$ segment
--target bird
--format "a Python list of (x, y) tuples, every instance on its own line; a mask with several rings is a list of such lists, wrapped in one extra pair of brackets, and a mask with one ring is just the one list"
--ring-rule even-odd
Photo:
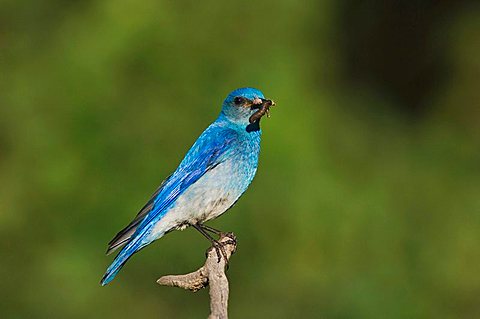
[(190, 226), (193, 227), (210, 240), (216, 249), (219, 260), (221, 244), (212, 237), (209, 232), (220, 235), (221, 231), (203, 224), (221, 215), (233, 206), (250, 185), (257, 171), (261, 139), (260, 118), (268, 112), (269, 107), (275, 105), (273, 101), (265, 98), (260, 90), (249, 87), (237, 89), (228, 94), (223, 102), (220, 113), (214, 122), (207, 127), (191, 147), (175, 171), (165, 179), (132, 221), (111, 240), (108, 245), (107, 255), (123, 246), (106, 271), (100, 283), (104, 286), (111, 282), (130, 257), (143, 248), (174, 230), (182, 230)]

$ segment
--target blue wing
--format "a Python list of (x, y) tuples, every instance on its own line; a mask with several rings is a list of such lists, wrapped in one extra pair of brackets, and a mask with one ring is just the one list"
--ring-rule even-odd
[(177, 169), (166, 181), (156, 197), (151, 210), (142, 221), (133, 236), (140, 234), (144, 228), (148, 226), (153, 221), (158, 221), (159, 217), (163, 216), (169, 208), (180, 195), (208, 171), (215, 167), (227, 158), (232, 145), (237, 139), (237, 134), (234, 130), (228, 129), (224, 129), (213, 126), (206, 130), (199, 138), (189, 151)]
[(237, 131), (213, 124), (205, 130), (188, 152), (174, 173), (162, 183), (160, 187), (154, 194), (150, 201), (144, 206), (132, 223), (119, 233), (110, 243), (109, 252), (126, 243), (128, 244), (122, 249), (108, 269), (102, 280), (102, 285), (106, 284), (113, 279), (116, 274), (131, 255), (149, 243), (144, 240), (153, 226), (165, 215), (176, 199), (207, 172), (225, 160), (229, 155), (233, 144), (237, 141), (238, 135)]

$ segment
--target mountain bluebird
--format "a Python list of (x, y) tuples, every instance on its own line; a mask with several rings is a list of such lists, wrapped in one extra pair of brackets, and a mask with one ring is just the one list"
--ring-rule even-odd
[(108, 284), (132, 255), (144, 247), (171, 231), (192, 226), (212, 241), (220, 259), (218, 244), (206, 231), (219, 234), (219, 231), (202, 224), (219, 216), (232, 207), (249, 186), (257, 171), (261, 132), (259, 125), (260, 119), (275, 102), (265, 99), (261, 91), (253, 88), (241, 88), (230, 93), (224, 101), (220, 115), (200, 136), (188, 152), (178, 167), (160, 186), (130, 224), (123, 229), (110, 241), (107, 254), (125, 245), (108, 268), (101, 281), (102, 286)]

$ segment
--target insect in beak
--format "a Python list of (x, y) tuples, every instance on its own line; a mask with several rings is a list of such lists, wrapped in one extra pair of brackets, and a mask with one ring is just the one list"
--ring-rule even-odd
[[(257, 109), (257, 110), (254, 114), (250, 116), (249, 121), (251, 123), (253, 123), (257, 121), (262, 117), (265, 115), (268, 117), (270, 117), (269, 109), (270, 107), (275, 105), (275, 102), (271, 100), (255, 98), (252, 102), (251, 108), (253, 109)], [(261, 100), (259, 104), (257, 100)]]

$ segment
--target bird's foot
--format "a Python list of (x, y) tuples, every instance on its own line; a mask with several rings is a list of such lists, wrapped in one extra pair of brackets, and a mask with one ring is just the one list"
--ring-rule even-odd
[(235, 234), (231, 232), (221, 232), (220, 234), (220, 238), (224, 238), (226, 237), (230, 239), (222, 242), (224, 245), (228, 244), (235, 245), (237, 244), (237, 240)]
[(218, 261), (217, 259), (218, 264), (220, 262), (222, 257), (224, 258), (226, 268), (228, 269), (229, 265), (227, 254), (225, 250), (225, 246), (228, 245), (235, 245), (237, 244), (236, 237), (233, 233), (230, 232), (226, 233), (221, 232), (220, 235), (220, 239), (227, 237), (230, 239), (221, 241), (213, 240), (212, 241), (212, 245), (206, 252), (207, 257), (208, 257), (208, 253), (212, 250), (210, 249), (215, 249), (217, 255)]
[[(211, 242), (212, 246), (206, 251), (206, 256), (208, 259), (208, 255), (211, 249), (215, 249), (218, 259), (218, 264), (223, 257), (225, 261), (225, 264), (228, 270), (228, 259), (227, 254), (225, 250), (225, 245), (232, 245), (236, 248), (236, 237), (233, 233), (229, 232), (224, 232), (202, 224), (198, 223), (196, 224), (192, 224), (192, 226)], [(218, 240), (214, 239), (208, 232), (211, 232), (219, 236)]]
[(215, 240), (216, 241), (212, 241), (212, 245), (208, 250), (207, 248), (206, 254), (208, 257), (208, 253), (212, 250), (210, 249), (215, 249), (217, 255), (218, 261), (217, 259), (218, 264), (220, 262), (222, 257), (224, 258), (227, 268), (228, 266), (228, 259), (224, 248), (224, 244), (221, 243)]

